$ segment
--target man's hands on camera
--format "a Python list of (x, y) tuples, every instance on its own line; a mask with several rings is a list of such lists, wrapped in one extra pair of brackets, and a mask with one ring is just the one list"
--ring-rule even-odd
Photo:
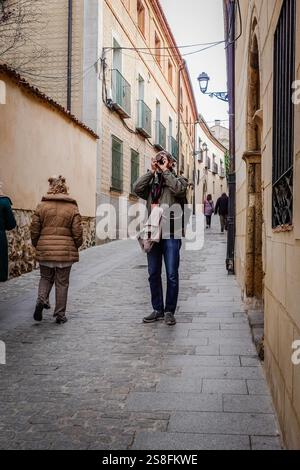
[(169, 165), (169, 161), (167, 157), (165, 156), (164, 155), (161, 162), (157, 162), (156, 157), (153, 157), (151, 163), (151, 171), (153, 174), (157, 171), (159, 170), (162, 172), (164, 172), (168, 170)]

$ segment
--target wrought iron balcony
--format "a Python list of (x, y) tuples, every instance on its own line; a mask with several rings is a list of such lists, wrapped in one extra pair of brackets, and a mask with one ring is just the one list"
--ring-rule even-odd
[(218, 174), (218, 164), (214, 162), (213, 161), (212, 168), (212, 173), (214, 174)]
[(117, 69), (112, 69), (112, 100), (114, 109), (123, 117), (128, 119), (131, 115), (131, 86)]
[(169, 137), (169, 152), (177, 161), (178, 159), (178, 143), (176, 139), (174, 137), (170, 136)]
[(136, 127), (140, 134), (147, 138), (151, 137), (152, 133), (152, 114), (151, 109), (147, 106), (143, 100), (139, 100), (137, 101), (138, 111), (138, 116), (137, 125)]
[(155, 124), (155, 147), (156, 147), (161, 150), (165, 150), (166, 148), (166, 129), (160, 121), (156, 121)]

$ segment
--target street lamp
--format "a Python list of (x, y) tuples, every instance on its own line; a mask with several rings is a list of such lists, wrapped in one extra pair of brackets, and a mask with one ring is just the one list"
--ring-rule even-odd
[(206, 94), (208, 87), (208, 83), (210, 79), (210, 77), (206, 74), (208, 73), (203, 72), (199, 75), (198, 80), (201, 92), (204, 94)]
[(207, 92), (208, 86), (208, 84), (210, 80), (210, 78), (207, 73), (203, 72), (199, 75), (198, 80), (199, 84), (201, 93), (209, 95), (211, 98), (215, 97), (225, 102), (229, 102), (229, 97), (227, 92)]

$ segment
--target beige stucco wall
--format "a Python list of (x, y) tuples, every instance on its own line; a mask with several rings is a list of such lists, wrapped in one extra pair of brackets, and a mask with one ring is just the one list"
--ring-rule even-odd
[(0, 79), (6, 83), (6, 105), (1, 105), (0, 120), (0, 179), (3, 180), (5, 192), (12, 198), (14, 208), (30, 210), (34, 208), (48, 188), (47, 178), (54, 174), (63, 174), (66, 178), (72, 195), (77, 199), (81, 213), (87, 217), (95, 217), (95, 204), (96, 182), (95, 172), (97, 145), (97, 140), (86, 131), (46, 103), (42, 102), (34, 96), (20, 88), (4, 75), (0, 75)]
[[(103, 120), (101, 144), (101, 200), (114, 199), (118, 200), (119, 194), (110, 191), (111, 183), (111, 139), (113, 134), (123, 142), (123, 191), (122, 196), (128, 197), (130, 193), (130, 179), (131, 175), (130, 160), (131, 148), (140, 154), (140, 175), (150, 169), (150, 158), (158, 152), (152, 145), (155, 139), (156, 99), (161, 103), (161, 122), (166, 127), (168, 140), (169, 116), (173, 121), (173, 137), (177, 139), (178, 77), (178, 66), (173, 57), (169, 56), (173, 66), (173, 86), (169, 85), (167, 68), (168, 58), (163, 56), (159, 67), (153, 55), (139, 53), (131, 50), (124, 50), (122, 54), (122, 74), (131, 86), (131, 116), (126, 121), (126, 125), (135, 132), (137, 120), (138, 78), (140, 74), (145, 81), (145, 90), (144, 101), (152, 111), (152, 137), (146, 140), (139, 135), (132, 133), (125, 127), (117, 113), (112, 112), (103, 104), (102, 116)], [(106, 0), (103, 6), (103, 47), (112, 47), (114, 38), (123, 47), (139, 47), (154, 46), (154, 32), (158, 32), (162, 42), (161, 46), (168, 46), (168, 42), (157, 20), (156, 15), (148, 1), (144, 1), (146, 19), (145, 38), (137, 28), (137, 1), (124, 2), (120, 0)], [(186, 126), (185, 122), (181, 125), (182, 139), (181, 152), (184, 156), (186, 177), (190, 165), (190, 180), (192, 176), (193, 126)], [(109, 94), (111, 89), (111, 73), (113, 53), (109, 50), (106, 54), (107, 68), (106, 81)], [(188, 115), (192, 122), (194, 121), (192, 108), (185, 85), (183, 82), (183, 110), (188, 105)], [(162, 51), (162, 56), (166, 55), (167, 51)]]
[[(294, 192), (294, 229), (289, 233), (275, 233), (272, 229), (272, 127), (273, 105), (273, 39), (281, 7), (283, 1), (240, 0), (244, 27), (242, 37), (237, 41), (236, 50), (236, 130), (237, 205), (236, 214), (237, 229), (236, 250), (236, 271), (240, 285), (244, 290), (245, 260), (246, 213), (248, 203), (246, 183), (246, 166), (241, 157), (246, 150), (246, 112), (248, 51), (251, 21), (255, 14), (258, 21), (258, 34), (260, 59), (261, 100), (263, 111), (262, 157), (263, 235), (263, 262), (265, 275), (264, 282), (265, 336), (265, 367), (286, 444), (291, 449), (300, 449), (300, 366), (293, 365), (291, 360), (293, 340), (300, 339), (300, 182), (300, 105), (295, 106), (295, 169)], [(297, 7), (297, 35), (296, 78), (300, 80), (300, 9)]]

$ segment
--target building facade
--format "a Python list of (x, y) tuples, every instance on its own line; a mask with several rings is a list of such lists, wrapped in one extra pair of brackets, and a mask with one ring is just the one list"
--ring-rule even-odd
[(133, 181), (150, 168), (151, 158), (161, 149), (167, 149), (178, 161), (178, 170), (190, 180), (188, 195), (190, 203), (193, 197), (192, 182), (193, 178), (194, 124), (197, 119), (197, 109), (187, 68), (180, 54), (165, 16), (158, 0), (66, 0), (51, 2), (51, 9), (45, 1), (41, 0), (39, 6), (45, 22), (43, 30), (36, 30), (36, 38), (43, 47), (44, 53), (35, 57), (28, 68), (22, 64), (22, 53), (32, 57), (34, 43), (29, 42), (1, 58), (24, 74), (25, 78), (59, 102), (96, 132), (99, 136), (97, 164), (95, 170), (97, 181), (97, 203), (113, 203), (118, 213), (120, 198), (133, 203), (138, 200), (132, 191)]
[[(194, 123), (197, 118), (196, 106), (188, 73), (160, 5), (157, 0), (106, 0), (103, 4), (103, 48), (101, 77), (103, 94), (101, 157), (101, 182), (99, 202), (111, 202), (118, 208), (119, 198), (125, 198), (134, 203), (137, 199), (132, 190), (134, 181), (151, 167), (151, 159), (160, 149), (167, 149), (177, 160), (179, 169), (192, 183), (193, 173)], [(193, 194), (190, 190), (190, 202)]]
[(210, 127), (210, 129), (215, 138), (228, 150), (229, 150), (229, 129), (223, 125), (222, 125), (220, 120), (215, 120), (215, 121), (214, 125)]
[(209, 128), (203, 117), (200, 115), (196, 125), (195, 164), (195, 197), (197, 206), (202, 205), (208, 194), (212, 194), (212, 198), (215, 203), (222, 194), (228, 191), (225, 159), (226, 149), (215, 137)]
[[(300, 249), (300, 104), (295, 91), (295, 80), (300, 80), (300, 6), (298, 0), (278, 0), (272, 1), (240, 0), (241, 20), (243, 27), (241, 32), (239, 18), (236, 16), (235, 47), (235, 58), (229, 57), (229, 80), (231, 85), (236, 83), (231, 97), (236, 118), (231, 141), (231, 158), (235, 158), (236, 196), (236, 220), (235, 269), (244, 297), (250, 308), (263, 308), (265, 321), (264, 333), (265, 367), (285, 442), (289, 449), (300, 449), (300, 367), (292, 358), (294, 341), (300, 340)], [(225, 1), (225, 11), (230, 13), (230, 2)], [(232, 74), (232, 60), (235, 60), (235, 70)]]

